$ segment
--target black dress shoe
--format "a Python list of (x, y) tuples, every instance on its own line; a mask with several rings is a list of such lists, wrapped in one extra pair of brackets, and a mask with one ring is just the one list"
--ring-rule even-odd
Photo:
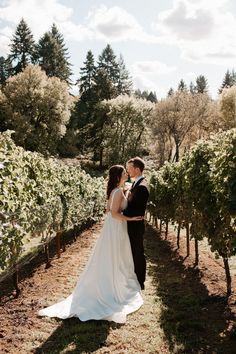
[(145, 288), (144, 284), (142, 284), (144, 283), (140, 284), (142, 290), (146, 289)]

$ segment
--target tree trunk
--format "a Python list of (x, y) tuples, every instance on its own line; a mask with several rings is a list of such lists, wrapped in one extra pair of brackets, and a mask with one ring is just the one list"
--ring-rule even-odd
[(103, 165), (103, 148), (100, 148), (99, 155), (99, 166), (102, 167)]
[(179, 160), (179, 145), (177, 142), (176, 146), (175, 159), (176, 162), (180, 161)]
[(165, 240), (167, 240), (168, 230), (168, 218), (166, 221), (166, 225), (165, 236)]
[(56, 234), (56, 245), (57, 253), (57, 257), (60, 258), (61, 252), (61, 247), (60, 243), (61, 231), (58, 231)]
[(46, 262), (45, 269), (49, 268), (51, 265), (49, 253), (49, 248), (47, 242), (44, 246), (44, 249), (46, 258)]
[(198, 244), (198, 240), (195, 238), (194, 242), (195, 240), (195, 266), (199, 264), (199, 253)]
[(179, 250), (180, 246), (180, 236), (181, 224), (179, 221), (178, 225), (177, 234), (177, 247)]
[(155, 226), (158, 230), (158, 220), (156, 215), (154, 219), (155, 219)]
[(20, 290), (18, 286), (19, 274), (18, 270), (18, 266), (15, 262), (14, 267), (14, 271), (12, 277), (14, 289), (16, 290), (15, 298), (19, 298), (18, 297), (20, 293)]
[(190, 254), (190, 235), (189, 228), (189, 224), (187, 221), (186, 226), (186, 240), (187, 256), (191, 255)]
[(224, 266), (225, 270), (226, 277), (227, 287), (227, 297), (231, 295), (231, 278), (229, 266), (228, 262), (228, 258), (227, 257), (223, 257)]

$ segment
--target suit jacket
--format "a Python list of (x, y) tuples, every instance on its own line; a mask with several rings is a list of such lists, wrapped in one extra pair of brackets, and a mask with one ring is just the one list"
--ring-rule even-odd
[(130, 191), (128, 198), (128, 203), (127, 208), (122, 213), (126, 216), (144, 216), (149, 194), (148, 188), (146, 180), (144, 178), (140, 179)]

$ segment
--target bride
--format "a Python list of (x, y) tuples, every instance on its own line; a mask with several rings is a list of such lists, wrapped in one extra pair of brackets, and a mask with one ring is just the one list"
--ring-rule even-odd
[(86, 321), (92, 319), (113, 321), (119, 323), (125, 323), (126, 319), (126, 315), (139, 309), (143, 302), (140, 286), (135, 273), (130, 243), (127, 231), (127, 221), (135, 221), (140, 220), (144, 217), (128, 217), (122, 214), (127, 205), (127, 201), (123, 193), (122, 186), (127, 179), (127, 174), (124, 167), (120, 165), (113, 165), (109, 171), (109, 178), (107, 186), (107, 211), (101, 233), (85, 268), (78, 280), (77, 284), (72, 294), (62, 301), (43, 309), (38, 312), (39, 316), (57, 317), (63, 319), (73, 317), (77, 317), (82, 321)]

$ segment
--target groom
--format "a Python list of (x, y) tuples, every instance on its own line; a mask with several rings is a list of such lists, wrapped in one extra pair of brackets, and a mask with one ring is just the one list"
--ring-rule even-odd
[[(144, 161), (139, 157), (131, 158), (127, 163), (126, 168), (129, 175), (134, 181), (128, 196), (128, 203), (127, 208), (123, 211), (124, 215), (129, 216), (144, 216), (147, 202), (149, 194), (147, 183), (143, 175), (143, 172), (145, 165)], [(144, 253), (143, 238), (145, 229), (144, 220), (139, 221), (127, 222), (128, 228), (128, 232), (130, 240), (134, 263), (135, 272), (138, 280), (142, 289), (144, 289), (145, 276), (146, 270), (146, 261)]]

